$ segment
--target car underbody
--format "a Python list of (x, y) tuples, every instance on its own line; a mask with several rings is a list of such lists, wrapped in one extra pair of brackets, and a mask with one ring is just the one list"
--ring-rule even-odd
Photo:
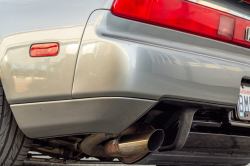
[[(162, 98), (160, 102), (153, 107), (120, 135), (92, 134), (53, 138), (40, 139), (34, 140), (31, 150), (40, 152), (44, 155), (50, 155), (51, 159), (40, 159), (30, 153), (26, 160), (26, 165), (34, 163), (44, 165), (49, 163), (72, 164), (100, 163), (113, 164), (118, 163), (114, 158), (118, 158), (125, 163), (144, 165), (222, 165), (228, 164), (231, 165), (243, 165), (249, 163), (249, 143), (250, 141), (248, 124), (237, 120), (234, 112), (235, 108), (221, 105), (176, 99)], [(164, 140), (158, 152), (149, 153), (147, 152), (140, 155), (129, 155), (129, 157), (121, 157), (117, 152), (110, 156), (100, 151), (100, 149), (105, 148), (109, 142), (113, 140), (132, 133), (138, 133), (138, 140), (143, 139), (140, 134), (144, 131), (152, 131), (158, 128), (162, 129), (165, 134)], [(79, 160), (90, 157), (95, 156), (100, 161)]]

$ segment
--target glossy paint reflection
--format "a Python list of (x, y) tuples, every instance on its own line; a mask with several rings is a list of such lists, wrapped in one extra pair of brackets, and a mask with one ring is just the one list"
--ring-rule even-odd
[(246, 56), (250, 51), (246, 49), (211, 40), (193, 36), (179, 32), (152, 26), (115, 17), (107, 12), (97, 11), (91, 16), (85, 33), (78, 58), (73, 89), (73, 98), (78, 98), (102, 96), (126, 96), (138, 98), (158, 99), (164, 96), (169, 97), (186, 98), (205, 101), (216, 101), (219, 103), (224, 103), (236, 105), (238, 100), (240, 83), (243, 76), (250, 76), (250, 62)]
[(89, 16), (94, 10), (100, 9), (110, 9), (113, 2), (113, 0), (91, 0), (91, 4), (89, 0), (26, 0), (6, 0), (8, 1), (2, 0), (0, 2), (0, 20), (1, 24), (0, 29), (0, 41), (5, 36), (12, 34), (21, 32), (25, 32), (35, 30), (39, 30), (55, 28), (71, 26), (80, 25), (85, 24)]
[[(2, 41), (1, 46), (5, 45), (7, 49), (0, 52), (5, 56), (1, 62), (2, 76), (3, 83), (6, 89), (6, 94), (10, 103), (15, 103), (29, 101), (55, 100), (56, 99), (70, 99), (75, 65), (75, 60), (77, 56), (80, 41), (83, 30), (83, 26), (76, 26), (72, 27), (45, 30), (28, 32), (11, 35), (7, 37)], [(30, 57), (29, 53), (30, 47), (33, 43), (43, 43), (46, 42), (58, 42), (60, 45), (59, 55), (52, 57)]]
[[(72, 87), (74, 74), (75, 64), (79, 46), (86, 22), (93, 11), (100, 9), (110, 9), (114, 0), (92, 0), (90, 4), (88, 0), (37, 0), (33, 1), (29, 0), (17, 0), (5, 1), (0, 1), (0, 46), (1, 78), (8, 101), (11, 104), (44, 101), (67, 99), (72, 99)], [(60, 46), (59, 54), (54, 57), (44, 57), (36, 59), (32, 59), (29, 55), (29, 49), (32, 44), (37, 43), (46, 43), (49, 42), (58, 42)]]

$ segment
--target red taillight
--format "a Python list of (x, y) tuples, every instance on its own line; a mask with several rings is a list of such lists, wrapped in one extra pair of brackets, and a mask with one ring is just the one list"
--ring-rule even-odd
[(129, 16), (144, 19), (148, 19), (150, 15), (150, 9), (152, 5), (153, 1), (154, 0), (122, 0), (120, 1), (116, 1), (114, 5), (113, 11), (118, 10), (118, 13), (123, 15), (125, 16)]
[(248, 3), (250, 3), (250, 0), (242, 0)]
[(236, 21), (234, 36), (232, 43), (246, 47), (250, 47), (250, 42), (245, 40), (246, 36), (246, 28), (249, 27), (250, 27), (250, 21), (248, 21), (244, 19), (238, 18)]
[[(226, 42), (231, 42), (235, 44), (243, 46), (250, 47), (250, 42), (245, 41), (245, 34), (246, 24), (250, 25), (247, 20), (242, 19), (227, 13), (208, 7), (199, 4), (184, 0), (115, 0), (112, 7), (112, 13), (118, 16), (127, 18), (152, 24), (159, 26), (166, 27), (194, 34), (201, 36), (210, 38)], [(242, 32), (237, 33), (238, 30)], [(239, 27), (243, 24), (242, 28)]]
[(30, 51), (30, 56), (33, 57), (38, 57), (53, 56), (57, 55), (59, 51), (59, 44), (57, 43), (45, 43), (41, 44), (35, 44), (31, 46)]

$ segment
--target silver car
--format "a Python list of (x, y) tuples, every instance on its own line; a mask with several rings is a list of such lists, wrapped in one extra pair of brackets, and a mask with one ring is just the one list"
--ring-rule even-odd
[[(250, 0), (56, 0), (0, 0), (0, 76), (1, 80), (0, 99), (1, 103), (0, 126), (0, 165), (5, 166), (28, 164), (55, 163), (65, 164), (70, 163), (84, 163), (83, 158), (94, 157), (101, 162), (105, 161), (112, 162), (115, 158), (126, 164), (160, 165), (244, 165), (250, 162)], [(37, 154), (50, 156), (49, 159), (38, 158)], [(31, 150), (37, 153), (27, 153)]]

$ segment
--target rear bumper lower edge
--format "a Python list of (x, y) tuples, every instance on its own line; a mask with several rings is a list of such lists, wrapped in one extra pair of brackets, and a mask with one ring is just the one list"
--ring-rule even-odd
[(131, 98), (113, 97), (102, 97), (100, 98), (92, 98), (71, 100), (67, 100), (46, 102), (11, 105), (11, 109), (20, 128), (28, 137), (33, 138), (52, 137), (56, 136), (71, 135), (86, 133), (98, 133), (119, 134), (140, 117), (158, 101)]

